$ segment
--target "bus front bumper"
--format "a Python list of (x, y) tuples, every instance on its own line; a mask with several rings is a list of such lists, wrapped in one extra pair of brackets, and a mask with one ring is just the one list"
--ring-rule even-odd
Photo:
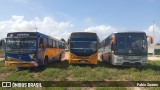
[(35, 65), (31, 62), (23, 62), (11, 61), (5, 61), (5, 66), (14, 67), (34, 67), (38, 65)]
[(98, 63), (97, 60), (91, 60), (79, 59), (70, 59), (69, 62), (71, 64), (97, 64)]
[(142, 62), (144, 63), (140, 62), (132, 62), (134, 63), (130, 62), (124, 61), (126, 62), (118, 63), (113, 63), (113, 65), (118, 65), (122, 66), (120, 65), (125, 66), (141, 66), (142, 64), (142, 66), (147, 64), (147, 61), (146, 63)]
[[(146, 65), (147, 63), (147, 57), (146, 57), (141, 58), (143, 57), (139, 58), (141, 56), (130, 56), (133, 58), (125, 58), (121, 56), (115, 55), (114, 56), (112, 64), (115, 65), (129, 66), (137, 66)], [(137, 59), (137, 57), (138, 57), (138, 58)], [(135, 58), (136, 58), (136, 59), (135, 60)]]

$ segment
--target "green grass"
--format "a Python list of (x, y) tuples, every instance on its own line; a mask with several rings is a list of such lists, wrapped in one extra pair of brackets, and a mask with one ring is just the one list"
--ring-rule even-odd
[(11, 74), (7, 77), (4, 79), (7, 81), (35, 81), (34, 74), (33, 73), (29, 73), (29, 71), (28, 70), (25, 70), (17, 72)]
[(0, 68), (3, 67), (4, 67), (4, 61), (0, 61)]
[(4, 52), (5, 51), (0, 49), (0, 58), (4, 57), (5, 56)]
[[(18, 87), (10, 88), (1, 88), (0, 86), (0, 90), (65, 90), (67, 88), (63, 87), (50, 87), (36, 88), (16, 88)], [(73, 90), (82, 90), (80, 89), (74, 88)]]
[[(38, 68), (38, 69), (34, 71), (30, 71), (26, 69), (24, 70), (18, 71), (17, 72), (15, 68), (9, 67), (4, 67), (4, 61), (0, 61), (0, 76), (4, 76), (6, 74), (8, 75), (3, 78), (5, 79), (0, 79), (0, 80), (13, 81), (160, 81), (160, 61), (149, 61), (147, 65), (146, 66), (138, 67), (112, 67), (107, 65), (107, 64), (100, 62), (99, 63), (99, 64), (95, 66), (87, 65), (68, 65), (68, 63), (69, 62), (65, 61), (58, 63), (53, 63), (49, 64), (46, 68)], [(93, 90), (107, 90), (111, 89), (116, 90), (116, 89), (123, 90), (121, 89), (125, 90), (126, 89), (133, 90), (132, 88), (120, 87), (113, 88), (105, 87), (93, 87), (92, 86)], [(86, 88), (84, 87), (75, 87), (71, 88), (67, 89), (67, 90), (80, 90)], [(55, 88), (54, 86), (53, 90), (62, 90), (67, 88), (61, 87), (59, 87)], [(158, 88), (148, 88), (146, 89), (153, 90)], [(42, 88), (45, 89), (47, 90), (47, 88)]]

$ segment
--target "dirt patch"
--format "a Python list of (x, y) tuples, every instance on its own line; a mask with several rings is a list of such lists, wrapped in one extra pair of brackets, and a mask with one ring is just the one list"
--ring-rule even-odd
[(0, 58), (0, 61), (3, 61), (4, 59), (5, 58)]
[(14, 72), (6, 72), (8, 73), (4, 73), (0, 74), (0, 78), (1, 76), (0, 81), (4, 81), (6, 77), (7, 77), (13, 73)]
[(160, 57), (158, 56), (148, 56), (148, 60), (158, 60), (156, 61), (160, 60)]
[(61, 61), (68, 60), (69, 56), (69, 53), (67, 52), (65, 52), (65, 57), (61, 59), (63, 60)]

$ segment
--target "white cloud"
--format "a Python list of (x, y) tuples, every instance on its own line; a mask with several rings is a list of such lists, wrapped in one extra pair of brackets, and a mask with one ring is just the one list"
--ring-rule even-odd
[[(29, 32), (29, 31), (33, 32), (36, 31), (35, 28), (39, 28), (38, 29), (37, 31), (53, 37), (59, 39), (63, 38), (67, 40), (72, 30), (74, 30), (74, 24), (69, 21), (57, 21), (53, 19), (55, 18), (49, 17), (45, 17), (42, 19), (36, 17), (32, 20), (29, 21), (25, 20), (24, 16), (12, 16), (11, 19), (4, 21), (0, 21), (0, 38), (5, 38), (8, 32), (16, 32), (21, 31), (21, 32), (25, 31)], [(102, 40), (110, 35), (111, 33), (116, 32), (132, 31), (136, 31), (135, 30), (131, 30), (124, 28), (117, 28), (110, 25), (99, 25), (95, 26), (91, 26), (80, 31), (91, 32), (95, 32), (99, 36), (100, 40)], [(160, 40), (160, 29), (156, 24), (155, 27), (155, 43), (159, 42)], [(153, 25), (152, 25), (147, 28), (143, 30), (140, 30), (146, 32), (147, 35), (151, 35), (152, 37), (153, 33), (152, 31), (153, 29)]]
[(106, 25), (101, 25), (97, 26), (93, 26), (88, 28), (83, 31), (88, 32), (96, 32), (99, 37), (100, 41), (109, 36), (111, 33), (123, 31), (128, 31), (126, 29), (122, 28), (116, 28), (109, 25), (108, 26)]
[[(101, 42), (104, 38), (105, 38), (109, 36), (109, 35), (114, 32), (118, 32), (133, 31), (142, 31), (146, 32), (147, 36), (153, 36), (153, 25), (149, 26), (147, 29), (141, 30), (132, 30), (124, 28), (116, 28), (109, 25), (108, 26), (106, 25), (101, 25), (97, 26), (93, 26), (89, 27), (83, 31), (88, 32), (96, 32), (100, 39)], [(160, 42), (160, 28), (156, 25), (154, 25), (154, 36), (155, 34), (154, 39), (155, 44), (158, 42)]]
[(69, 34), (69, 29), (73, 27), (73, 23), (72, 25), (71, 21), (62, 21), (60, 22), (56, 21), (51, 17), (44, 17), (42, 20), (37, 17), (36, 17), (32, 20), (28, 21), (24, 19), (24, 16), (11, 16), (13, 17), (9, 20), (5, 21), (0, 21), (0, 34), (1, 32), (0, 38), (2, 38), (6, 37), (7, 33), (10, 32), (16, 32), (20, 31), (23, 32), (27, 31), (27, 32), (31, 31), (32, 32), (36, 31), (35, 28), (35, 27), (38, 28), (38, 32), (40, 32), (54, 37), (58, 39), (64, 38), (67, 39)]
[(155, 44), (158, 42), (160, 42), (160, 28), (155, 24), (156, 25), (151, 25), (146, 29), (142, 31), (145, 31), (148, 36), (152, 36), (153, 38), (153, 29), (154, 31), (154, 43), (155, 41), (154, 45)]
[(86, 17), (88, 18), (83, 19), (83, 23), (88, 26), (94, 25), (93, 19), (90, 17)]

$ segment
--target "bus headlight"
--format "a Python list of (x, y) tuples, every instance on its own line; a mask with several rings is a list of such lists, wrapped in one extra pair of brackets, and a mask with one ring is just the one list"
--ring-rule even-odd
[(114, 61), (117, 62), (122, 62), (123, 58), (124, 57), (120, 56), (114, 55)]
[(71, 59), (72, 58), (75, 56), (71, 55)]
[(119, 59), (118, 58), (117, 62), (121, 62), (123, 60)]

